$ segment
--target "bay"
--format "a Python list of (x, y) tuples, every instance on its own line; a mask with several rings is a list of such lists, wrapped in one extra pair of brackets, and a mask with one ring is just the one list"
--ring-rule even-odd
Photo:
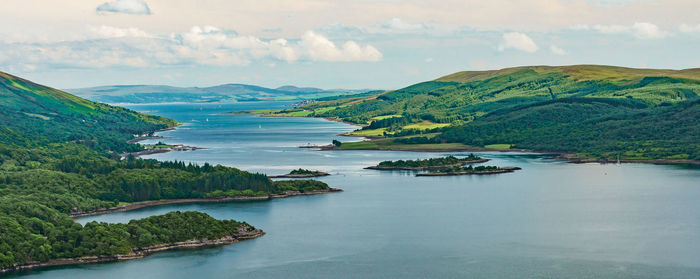
[(148, 142), (178, 143), (207, 148), (200, 150), (149, 155), (155, 159), (220, 164), (268, 174), (282, 174), (299, 167), (325, 171), (333, 175), (319, 179), (345, 192), (265, 201), (164, 206), (78, 219), (80, 223), (92, 221), (122, 222), (177, 210), (195, 210), (205, 212), (216, 218), (243, 220), (266, 231), (268, 235), (227, 246), (203, 249), (167, 251), (134, 261), (40, 269), (11, 274), (7, 277), (38, 278), (426, 278), (531, 278), (574, 277), (597, 278), (699, 278), (700, 272), (700, 170), (687, 166), (636, 164), (569, 164), (544, 155), (517, 153), (478, 153), (490, 160), (489, 165), (522, 167), (521, 171), (493, 176), (415, 177), (409, 172), (386, 172), (362, 169), (384, 160), (411, 159), (466, 154), (380, 151), (318, 151), (296, 147), (303, 144), (328, 144), (334, 139), (345, 141), (362, 139), (336, 136), (357, 127), (324, 119), (259, 117), (254, 115), (221, 115), (229, 111), (284, 107), (290, 103), (275, 102), (257, 103), (137, 105), (129, 107), (190, 123), (175, 130), (159, 133), (167, 138)]

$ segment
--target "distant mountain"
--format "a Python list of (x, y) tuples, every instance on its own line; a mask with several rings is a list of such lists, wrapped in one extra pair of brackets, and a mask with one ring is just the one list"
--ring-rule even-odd
[(72, 89), (65, 90), (81, 97), (96, 101), (110, 103), (152, 103), (185, 102), (203, 103), (212, 102), (230, 102), (276, 100), (303, 100), (344, 95), (362, 93), (370, 90), (350, 90), (340, 89), (326, 90), (310, 87), (299, 87), (287, 85), (275, 89), (252, 85), (242, 84), (223, 84), (209, 87), (177, 87), (161, 85), (119, 85)]
[(323, 89), (310, 87), (304, 87), (302, 88), (290, 85), (285, 85), (287, 86), (282, 86), (275, 89), (281, 91), (296, 92), (300, 92), (309, 93), (316, 92), (320, 92), (324, 91)]

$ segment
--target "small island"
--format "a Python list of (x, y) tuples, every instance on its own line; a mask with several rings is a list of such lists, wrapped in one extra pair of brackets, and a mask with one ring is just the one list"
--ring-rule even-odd
[(458, 158), (454, 156), (450, 156), (439, 158), (434, 158), (418, 160), (409, 160), (387, 161), (380, 162), (377, 166), (366, 167), (366, 169), (385, 170), (410, 170), (414, 171), (433, 170), (438, 170), (451, 169), (455, 167), (460, 167), (466, 165), (486, 162), (490, 159), (485, 159), (472, 154), (471, 154), (463, 158)]
[(292, 170), (290, 173), (282, 175), (270, 176), (268, 177), (273, 178), (304, 178), (317, 177), (326, 176), (330, 175), (330, 174), (316, 170), (312, 171), (307, 169), (298, 168), (300, 169)]
[(447, 169), (432, 170), (426, 173), (420, 173), (415, 176), (445, 176), (468, 175), (483, 175), (492, 174), (507, 173), (522, 169), (518, 167), (507, 167), (485, 166), (480, 166), (474, 167), (470, 165), (466, 167), (455, 167)]

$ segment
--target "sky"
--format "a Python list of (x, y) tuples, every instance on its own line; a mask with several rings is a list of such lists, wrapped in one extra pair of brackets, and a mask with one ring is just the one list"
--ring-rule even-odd
[(679, 69), (700, 67), (700, 0), (690, 0), (349, 0), (21, 0), (0, 0), (0, 70), (50, 86), (64, 89), (104, 85), (131, 84), (158, 84), (178, 86), (208, 86), (229, 83), (243, 83), (271, 87), (286, 85), (357, 89), (393, 89), (432, 79), (458, 71), (499, 69), (513, 66), (538, 65), (602, 64), (642, 68), (662, 68)]

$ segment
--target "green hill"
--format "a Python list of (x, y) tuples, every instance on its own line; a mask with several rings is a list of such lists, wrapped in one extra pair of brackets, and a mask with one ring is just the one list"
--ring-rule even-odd
[(34, 83), (24, 79), (0, 72), (0, 125), (16, 132), (34, 135), (33, 140), (43, 142), (62, 142), (71, 141), (83, 143), (100, 151), (110, 150), (115, 151), (132, 151), (139, 148), (135, 145), (128, 145), (126, 141), (133, 138), (133, 134), (141, 134), (173, 126), (177, 123), (173, 120), (157, 116), (143, 114), (127, 109), (89, 101), (59, 90)]
[[(700, 92), (700, 69), (671, 70), (638, 69), (593, 65), (560, 66), (540, 66), (518, 67), (492, 71), (470, 71), (457, 73), (363, 99), (352, 99), (321, 102), (306, 106), (310, 116), (334, 117), (342, 120), (369, 125), (357, 134), (377, 134), (395, 138), (397, 142), (417, 144), (445, 142), (467, 144), (472, 146), (509, 145), (519, 148), (578, 153), (598, 158), (620, 155), (629, 159), (700, 159), (698, 149), (700, 124), (697, 103)], [(431, 134), (416, 139), (415, 134)]]
[(561, 73), (574, 79), (579, 80), (605, 80), (621, 82), (635, 80), (647, 77), (670, 77), (675, 78), (700, 80), (700, 68), (687, 69), (683, 70), (653, 69), (642, 69), (600, 65), (573, 65), (571, 66), (528, 66), (508, 68), (499, 70), (483, 71), (465, 71), (452, 74), (439, 78), (435, 81), (452, 82), (459, 82), (463, 83), (468, 82), (482, 80), (494, 77), (513, 73), (524, 70), (532, 70), (538, 73), (544, 74), (551, 73)]

